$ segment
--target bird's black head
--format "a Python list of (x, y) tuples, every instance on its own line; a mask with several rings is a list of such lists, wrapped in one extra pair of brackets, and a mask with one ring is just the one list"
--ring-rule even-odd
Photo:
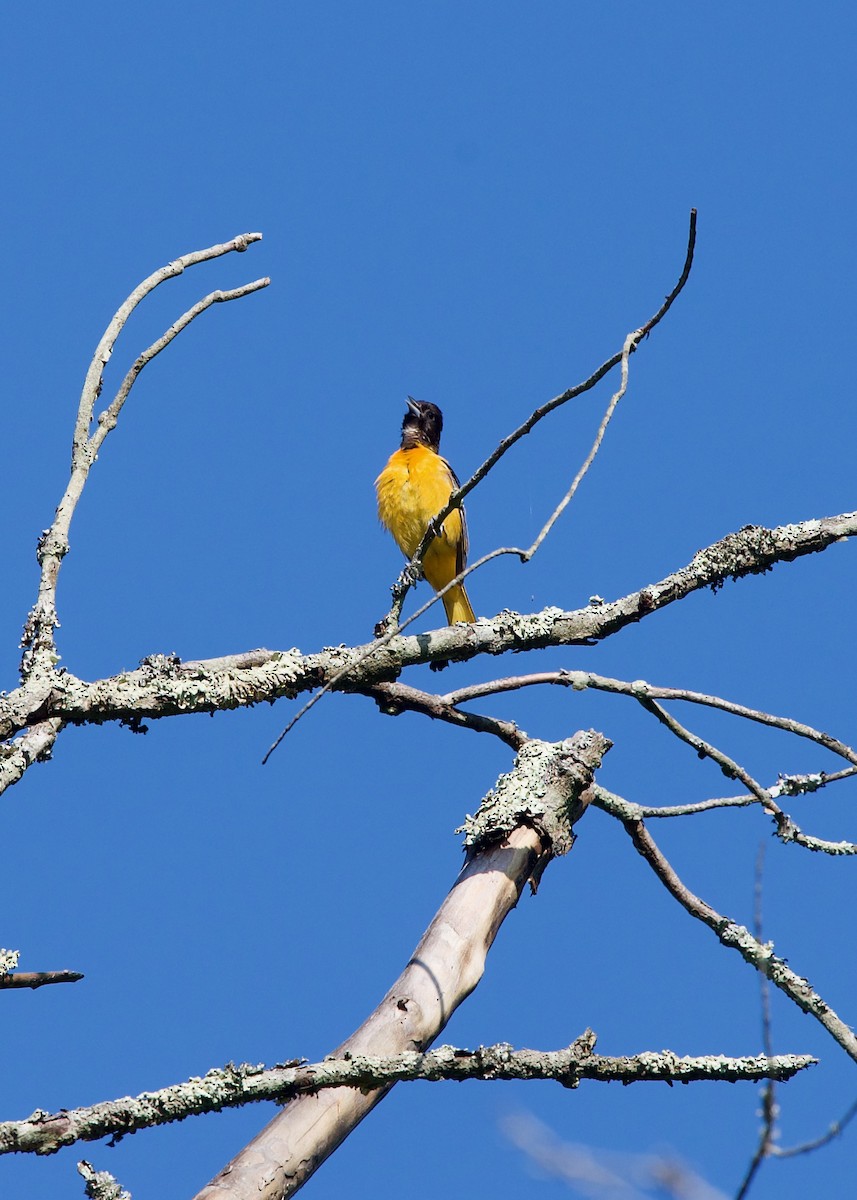
[(402, 448), (412, 448), (418, 445), (424, 445), (436, 452), (439, 448), (443, 422), (442, 411), (432, 402), (418, 401), (409, 396), (407, 401), (408, 409), (402, 422)]

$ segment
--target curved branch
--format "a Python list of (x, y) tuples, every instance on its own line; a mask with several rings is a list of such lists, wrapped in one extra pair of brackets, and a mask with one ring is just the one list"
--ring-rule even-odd
[(468, 480), (451, 494), (447, 503), (431, 521), (415, 553), (393, 586), (394, 603), (386, 621), (397, 620), (403, 600), (418, 574), (426, 549), (447, 517), (482, 480), (513, 445), (532, 430), (538, 422), (555, 409), (590, 390), (615, 367), (624, 361), (623, 384), (611, 403), (590, 455), (566, 498), (528, 552), (505, 551), (532, 555), (572, 495), (595, 455), (615, 405), (627, 386), (627, 361), (629, 356), (661, 321), (685, 286), (692, 266), (696, 241), (697, 211), (691, 208), (685, 262), (679, 279), (656, 313), (642, 326), (628, 335), (621, 351), (609, 358), (585, 380), (536, 408), (520, 426), (504, 438)]
[(400, 683), (380, 682), (360, 689), (360, 693), (374, 699), (380, 711), (386, 715), (397, 716), (407, 709), (459, 727), (492, 734), (517, 751), (530, 739), (512, 722), (483, 715), (460, 711), (445, 698)]
[(598, 787), (598, 805), (619, 819), (641, 855), (664, 886), (688, 913), (713, 931), (724, 946), (738, 952), (750, 966), (762, 973), (803, 1011), (810, 1014), (822, 1025), (853, 1060), (857, 1062), (857, 1037), (804, 978), (791, 969), (786, 961), (774, 954), (771, 943), (762, 943), (744, 927), (717, 912), (712, 906), (697, 896), (684, 884), (656, 844), (640, 818), (636, 806)]
[(186, 313), (155, 343), (138, 358), (128, 373), (111, 405), (100, 414), (95, 432), (90, 435), (95, 405), (102, 388), (104, 367), (111, 357), (116, 340), (135, 307), (161, 283), (180, 274), (189, 266), (235, 251), (244, 251), (252, 243), (261, 239), (261, 233), (243, 234), (231, 241), (185, 255), (152, 274), (135, 289), (114, 316), (99, 343), (89, 367), (81, 395), (73, 438), (70, 478), (51, 525), (40, 537), (37, 555), (41, 571), (37, 599), (26, 621), (21, 644), (25, 651), (22, 661), (22, 675), (25, 680), (49, 675), (57, 660), (54, 644), (54, 631), (57, 626), (56, 593), (59, 570), (69, 547), (68, 535), (74, 513), (101, 445), (112, 428), (132, 386), (143, 367), (199, 314), (215, 302), (237, 298), (267, 285), (271, 281), (263, 279), (231, 291), (212, 293)]

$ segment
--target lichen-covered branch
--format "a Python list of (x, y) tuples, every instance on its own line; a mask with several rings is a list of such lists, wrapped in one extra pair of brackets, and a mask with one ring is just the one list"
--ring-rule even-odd
[(121, 1187), (112, 1175), (105, 1171), (97, 1172), (89, 1162), (82, 1160), (77, 1164), (78, 1172), (86, 1183), (85, 1192), (89, 1200), (132, 1200), (131, 1193)]
[(553, 607), (531, 615), (504, 612), (490, 620), (438, 629), (419, 636), (397, 636), (381, 646), (335, 647), (316, 653), (259, 650), (207, 661), (185, 663), (160, 655), (152, 655), (136, 670), (91, 683), (57, 669), (0, 699), (0, 739), (8, 739), (36, 722), (51, 717), (67, 723), (97, 723), (114, 720), (138, 725), (142, 719), (230, 709), (300, 694), (323, 686), (338, 675), (337, 690), (359, 690), (397, 677), (407, 666), (442, 660), (466, 661), (476, 656), (597, 642), (704, 587), (719, 588), (729, 578), (764, 572), (776, 564), (821, 551), (857, 532), (857, 511), (772, 529), (749, 526), (698, 552), (687, 566), (618, 600), (568, 612)]
[(27, 1152), (46, 1156), (76, 1142), (120, 1137), (131, 1132), (201, 1114), (261, 1101), (283, 1102), (331, 1088), (375, 1089), (406, 1081), (553, 1081), (574, 1089), (584, 1080), (627, 1083), (756, 1082), (769, 1079), (784, 1080), (816, 1063), (808, 1054), (732, 1058), (723, 1055), (679, 1056), (667, 1050), (620, 1057), (601, 1056), (593, 1052), (595, 1037), (589, 1030), (568, 1047), (558, 1051), (516, 1050), (506, 1043), (470, 1050), (444, 1046), (430, 1052), (408, 1051), (387, 1058), (358, 1054), (347, 1058), (333, 1057), (318, 1063), (287, 1063), (268, 1069), (247, 1064), (211, 1070), (205, 1076), (141, 1095), (51, 1114), (38, 1112), (24, 1121), (0, 1123), (0, 1154)]

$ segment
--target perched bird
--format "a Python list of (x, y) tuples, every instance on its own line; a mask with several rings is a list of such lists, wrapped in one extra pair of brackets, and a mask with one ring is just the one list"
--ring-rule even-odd
[[(448, 463), (438, 454), (443, 421), (441, 410), (435, 404), (408, 398), (408, 409), (402, 423), (401, 447), (393, 453), (376, 481), (379, 520), (390, 532), (406, 558), (412, 558), (431, 520), (445, 505), (459, 482)], [(446, 517), (440, 534), (431, 541), (423, 557), (423, 574), (435, 591), (439, 591), (465, 568), (468, 548), (468, 541), (464, 510), (460, 507)], [(475, 617), (464, 586), (459, 584), (449, 590), (442, 598), (449, 624), (474, 621)]]

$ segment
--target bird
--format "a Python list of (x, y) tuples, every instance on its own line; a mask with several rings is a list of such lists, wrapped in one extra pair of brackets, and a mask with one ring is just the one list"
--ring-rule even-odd
[[(442, 412), (434, 403), (416, 400), (409, 395), (403, 420), (400, 448), (393, 453), (376, 481), (379, 520), (392, 535), (407, 560), (413, 558), (430, 522), (446, 504), (453, 490), (460, 486), (454, 471), (439, 452), (443, 420)], [(432, 540), (424, 553), (422, 565), (423, 574), (435, 591), (439, 591), (465, 568), (468, 549), (468, 537), (464, 510), (459, 506), (444, 519), (440, 535)], [(442, 596), (448, 623), (472, 622), (476, 619), (464, 586), (458, 583)]]

